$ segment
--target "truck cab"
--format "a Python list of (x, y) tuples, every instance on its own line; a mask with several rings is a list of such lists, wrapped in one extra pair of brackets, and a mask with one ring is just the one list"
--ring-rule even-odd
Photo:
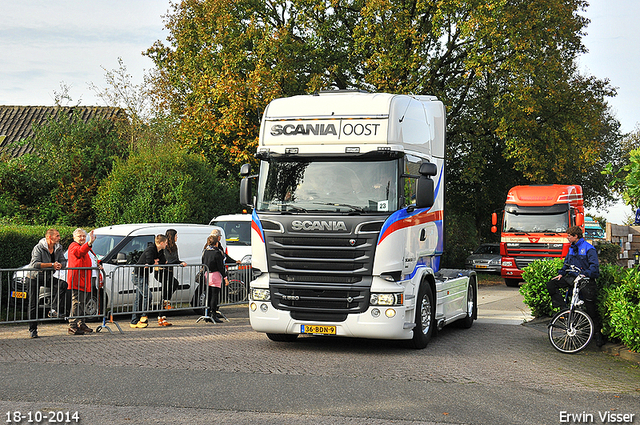
[[(252, 176), (248, 165), (242, 170), (241, 203), (253, 207), (251, 240), (254, 275), (250, 290), (250, 319), (252, 327), (277, 341), (289, 341), (301, 334), (313, 334), (408, 340), (417, 348), (424, 348), (436, 328), (457, 320), (474, 321), (476, 285), (474, 272), (448, 273), (440, 270), (440, 258), (443, 252), (444, 168), (445, 113), (443, 104), (432, 96), (413, 96), (351, 92), (332, 92), (278, 99), (271, 102), (264, 112), (256, 157), (260, 160), (259, 174)], [(258, 178), (256, 198), (250, 196), (250, 178)]]

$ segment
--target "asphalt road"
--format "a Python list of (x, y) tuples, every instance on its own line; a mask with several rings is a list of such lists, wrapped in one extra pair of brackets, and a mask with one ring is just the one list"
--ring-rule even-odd
[(35, 417), (36, 412), (78, 412), (79, 424), (273, 424), (565, 424), (569, 414), (583, 414), (587, 423), (605, 423), (599, 416), (611, 413), (633, 415), (633, 423), (640, 423), (640, 370), (637, 365), (591, 347), (576, 355), (561, 355), (547, 343), (545, 323), (536, 321), (521, 325), (530, 315), (516, 289), (498, 285), (479, 288), (479, 319), (470, 330), (447, 327), (423, 350), (410, 350), (393, 341), (311, 337), (300, 338), (294, 343), (276, 343), (251, 330), (245, 309), (233, 308), (225, 310), (231, 322), (220, 324), (195, 323), (196, 316), (170, 317), (175, 326), (132, 329), (122, 320), (124, 334), (103, 332), (84, 336), (67, 336), (63, 323), (40, 325), (41, 339), (29, 340), (25, 325), (0, 327), (0, 405), (5, 423), (12, 423), (16, 411)]

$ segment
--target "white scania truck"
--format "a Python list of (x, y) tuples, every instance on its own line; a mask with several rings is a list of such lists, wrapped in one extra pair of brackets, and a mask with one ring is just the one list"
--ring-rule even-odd
[[(249, 164), (242, 166), (241, 203), (253, 207), (251, 240), (254, 274), (250, 286), (250, 321), (253, 328), (276, 341), (290, 341), (303, 334), (406, 340), (415, 348), (425, 348), (436, 329), (453, 322), (469, 328), (477, 316), (477, 281), (474, 271), (440, 269), (440, 259), (443, 252), (445, 124), (445, 107), (434, 97), (346, 91), (335, 91), (277, 99), (267, 106), (262, 119), (257, 157), (261, 161), (259, 174), (252, 176)], [(252, 196), (251, 179), (258, 177), (256, 197)]]

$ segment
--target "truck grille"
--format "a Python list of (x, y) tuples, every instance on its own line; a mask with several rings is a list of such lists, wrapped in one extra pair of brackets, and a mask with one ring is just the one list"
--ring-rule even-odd
[(359, 235), (356, 239), (350, 235), (339, 237), (324, 237), (320, 235), (312, 237), (282, 236), (271, 236), (267, 234), (267, 247), (269, 266), (269, 271), (285, 275), (290, 274), (296, 275), (297, 280), (305, 280), (303, 275), (310, 275), (310, 281), (314, 281), (312, 275), (344, 275), (352, 278), (354, 274), (361, 276), (371, 275), (373, 262), (373, 256), (378, 233), (370, 235)]
[[(265, 231), (265, 245), (270, 276), (271, 303), (277, 309), (289, 311), (292, 318), (299, 320), (327, 322), (338, 322), (346, 320), (349, 314), (367, 311), (369, 303), (375, 247), (384, 219), (358, 216), (339, 216), (338, 219), (345, 222), (346, 232), (306, 232), (292, 229), (291, 222), (299, 218), (295, 216), (264, 217), (271, 222), (279, 222), (279, 226), (273, 226)], [(322, 220), (332, 220), (332, 217), (322, 217)], [(280, 228), (287, 229), (283, 232), (275, 230)], [(358, 234), (355, 229), (361, 226)]]
[(557, 257), (561, 256), (563, 250), (562, 246), (553, 246), (558, 244), (536, 243), (519, 243), (519, 247), (511, 247), (507, 246), (507, 255), (511, 255), (515, 256), (522, 255), (529, 255), (548, 256)]
[[(277, 309), (295, 312), (305, 320), (329, 320), (336, 321), (341, 314), (345, 320), (348, 313), (361, 313), (368, 308), (370, 291), (368, 287), (359, 287), (317, 286), (271, 283), (271, 303)], [(326, 318), (330, 315), (331, 319)]]

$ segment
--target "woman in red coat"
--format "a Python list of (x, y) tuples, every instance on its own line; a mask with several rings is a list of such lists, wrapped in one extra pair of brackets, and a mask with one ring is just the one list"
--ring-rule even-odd
[(92, 267), (92, 262), (88, 253), (95, 239), (95, 236), (92, 230), (89, 235), (89, 241), (87, 242), (87, 234), (85, 230), (78, 228), (73, 233), (74, 242), (71, 243), (68, 250), (68, 262), (67, 267), (71, 269), (67, 272), (68, 280), (68, 289), (72, 291), (72, 305), (68, 333), (75, 335), (80, 335), (92, 332), (92, 329), (87, 326), (82, 318), (78, 318), (78, 316), (83, 316), (86, 299), (92, 293), (91, 280), (92, 270), (72, 270), (76, 267)]

